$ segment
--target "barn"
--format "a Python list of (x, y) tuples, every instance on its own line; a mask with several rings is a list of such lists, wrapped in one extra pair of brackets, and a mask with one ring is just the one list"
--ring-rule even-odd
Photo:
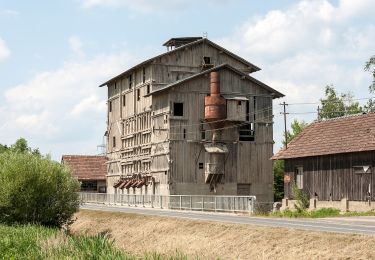
[(108, 96), (107, 129), (105, 134), (108, 163), (107, 181), (108, 193), (136, 195), (256, 195), (258, 200), (273, 201), (273, 186), (272, 163), (269, 159), (273, 153), (273, 120), (272, 101), (284, 95), (249, 74), (261, 70), (257, 66), (207, 39), (200, 37), (182, 37), (169, 39), (165, 44), (167, 52), (149, 59), (102, 83), (100, 87), (107, 86)]
[(284, 207), (287, 200), (293, 200), (292, 186), (295, 185), (306, 193), (313, 201), (311, 207), (329, 205), (347, 209), (350, 203), (351, 208), (366, 209), (366, 205), (371, 206), (371, 202), (375, 200), (375, 172), (374, 168), (375, 162), (375, 113), (369, 113), (313, 122), (284, 149), (278, 152), (272, 159), (285, 161), (284, 186)]

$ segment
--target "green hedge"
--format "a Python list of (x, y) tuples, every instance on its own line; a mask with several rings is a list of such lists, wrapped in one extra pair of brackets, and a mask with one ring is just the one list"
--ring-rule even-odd
[(40, 156), (29, 153), (6, 152), (0, 154), (0, 222), (11, 224), (21, 224), (32, 223), (50, 226), (60, 227), (65, 224), (69, 223), (74, 213), (78, 210), (79, 202), (77, 191), (79, 187), (79, 183), (71, 177), (69, 169), (54, 161)]

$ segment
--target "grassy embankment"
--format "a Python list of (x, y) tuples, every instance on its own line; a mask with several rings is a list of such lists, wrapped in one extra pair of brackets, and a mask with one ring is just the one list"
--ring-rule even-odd
[(103, 232), (108, 233), (114, 240), (114, 245), (134, 255), (142, 256), (143, 252), (157, 252), (164, 255), (172, 255), (177, 251), (185, 255), (190, 259), (297, 259), (303, 258), (314, 259), (375, 259), (375, 253), (374, 249), (375, 237), (371, 236), (343, 234), (307, 231), (290, 229), (262, 227), (258, 226), (190, 220), (109, 212), (82, 210), (76, 214), (77, 219), (71, 227), (71, 232), (76, 235), (93, 235)]
[(337, 217), (341, 217), (362, 216), (375, 216), (375, 211), (361, 212), (341, 212), (340, 210), (333, 208), (324, 208), (320, 209), (311, 211), (304, 210), (300, 211), (295, 210), (293, 211), (289, 210), (285, 210), (285, 211), (266, 214), (259, 214), (259, 216), (279, 217), (294, 218), (316, 218)]
[[(69, 236), (56, 229), (30, 225), (24, 226), (8, 226), (0, 224), (0, 259), (140, 259), (138, 257), (128, 254), (114, 246), (112, 241), (104, 235), (100, 234), (93, 236), (87, 236), (83, 235), (75, 236)], [(164, 259), (164, 257), (156, 253), (146, 253), (140, 258), (152, 260)], [(180, 253), (167, 258), (178, 259), (186, 259)]]

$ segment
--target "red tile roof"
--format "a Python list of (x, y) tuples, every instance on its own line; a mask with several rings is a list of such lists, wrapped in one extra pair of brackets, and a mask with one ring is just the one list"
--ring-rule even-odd
[(72, 171), (72, 175), (79, 180), (105, 180), (107, 172), (107, 167), (106, 163), (108, 159), (104, 156), (98, 156), (76, 155), (62, 155), (62, 163), (69, 166)]
[(318, 122), (314, 122), (304, 129), (304, 131), (288, 144), (288, 148), (280, 150), (279, 152), (272, 157), (272, 159), (285, 159), (333, 154), (353, 152), (371, 151), (375, 151), (375, 113), (368, 113), (370, 114), (357, 115), (337, 118)]

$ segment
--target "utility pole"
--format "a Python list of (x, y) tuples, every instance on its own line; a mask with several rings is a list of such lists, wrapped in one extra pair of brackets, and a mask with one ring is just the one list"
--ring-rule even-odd
[(286, 119), (286, 115), (290, 113), (287, 113), (286, 110), (286, 106), (287, 106), (289, 105), (285, 103), (285, 101), (281, 104), (279, 105), (283, 106), (283, 112), (281, 112), (279, 113), (284, 115), (284, 126), (285, 142), (285, 149), (287, 149), (287, 130)]

